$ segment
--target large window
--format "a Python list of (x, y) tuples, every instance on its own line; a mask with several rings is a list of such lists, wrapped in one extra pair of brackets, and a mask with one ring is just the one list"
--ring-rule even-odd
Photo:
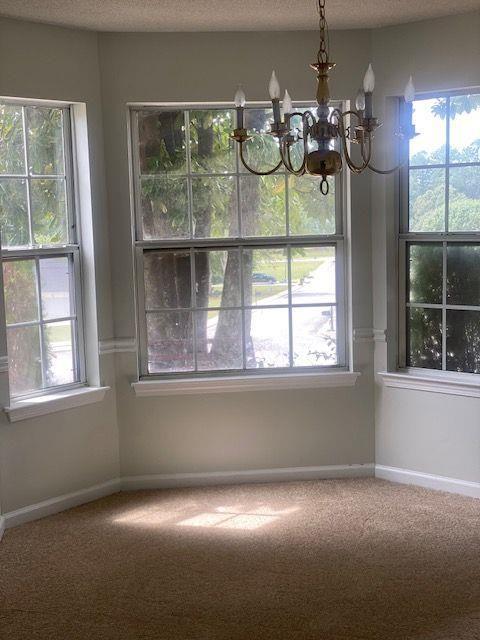
[(10, 393), (13, 397), (41, 392), (51, 388), (66, 387), (84, 380), (79, 275), (79, 248), (75, 220), (72, 174), (70, 109), (35, 104), (3, 103), (0, 107), (0, 218), (3, 264), (4, 297), (7, 329)]
[[(214, 372), (253, 372), (266, 369), (278, 371), (316, 367), (336, 367), (345, 365), (342, 193), (340, 181), (332, 182), (329, 196), (321, 195), (316, 179), (290, 176), (280, 171), (273, 175), (259, 177), (246, 172), (239, 161), (238, 150), (229, 136), (234, 124), (234, 113), (231, 109), (209, 107), (184, 109), (151, 107), (132, 109), (131, 116), (138, 312), (142, 375)], [(279, 155), (274, 138), (256, 135), (246, 144), (249, 161), (261, 171), (275, 165)], [(252, 108), (245, 112), (249, 129), (259, 132), (266, 130), (271, 114), (263, 108)]]
[(480, 374), (480, 94), (442, 95), (413, 101), (414, 121), (419, 135), (410, 142), (408, 169), (404, 173), (402, 193), (403, 199), (400, 241), (401, 273), (400, 328), (401, 348), (400, 357), (402, 366)]

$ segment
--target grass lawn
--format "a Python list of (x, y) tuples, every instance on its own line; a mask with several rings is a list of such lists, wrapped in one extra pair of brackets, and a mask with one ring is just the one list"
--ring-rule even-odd
[[(287, 292), (287, 283), (286, 264), (283, 262), (271, 262), (269, 263), (262, 263), (254, 265), (253, 271), (274, 277), (278, 282), (274, 284), (260, 283), (253, 283), (253, 288), (252, 292), (254, 304), (258, 304), (262, 300), (283, 292)], [(308, 259), (302, 260), (301, 258), (292, 262), (292, 285), (299, 284), (302, 279), (314, 271), (324, 263), (325, 259), (324, 257), (312, 260)], [(221, 298), (222, 284), (213, 286), (209, 297), (210, 301), (210, 306), (221, 306)], [(209, 312), (209, 319), (217, 315), (217, 312)]]
[(60, 342), (71, 342), (71, 327), (69, 323), (62, 324), (51, 324), (47, 325), (47, 338), (50, 343), (54, 344)]

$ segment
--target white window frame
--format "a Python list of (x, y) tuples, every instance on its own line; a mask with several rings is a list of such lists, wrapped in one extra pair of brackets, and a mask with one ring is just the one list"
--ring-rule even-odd
[(2, 248), (2, 262), (8, 261), (33, 259), (36, 263), (37, 293), (39, 313), (38, 321), (9, 325), (5, 327), (18, 326), (40, 326), (40, 350), (42, 365), (42, 382), (46, 381), (45, 361), (43, 357), (44, 341), (44, 324), (49, 324), (43, 320), (41, 308), (41, 286), (39, 272), (39, 258), (62, 256), (68, 257), (72, 265), (71, 279), (73, 299), (72, 298), (73, 314), (65, 318), (55, 318), (55, 322), (65, 320), (72, 320), (77, 327), (72, 336), (72, 348), (76, 378), (75, 382), (61, 385), (49, 386), (24, 394), (14, 395), (9, 391), (12, 406), (42, 396), (77, 390), (87, 384), (86, 373), (84, 320), (82, 289), (82, 274), (81, 235), (77, 212), (79, 208), (79, 196), (76, 188), (75, 179), (77, 169), (75, 160), (76, 156), (73, 110), (74, 106), (69, 104), (42, 100), (28, 100), (1, 98), (1, 103), (22, 107), (24, 156), (25, 170), (23, 174), (2, 174), (2, 178), (25, 179), (27, 184), (27, 200), (30, 240), (32, 239), (31, 194), (30, 183), (32, 179), (49, 178), (53, 176), (29, 176), (28, 141), (26, 127), (25, 108), (36, 106), (62, 110), (63, 136), (67, 216), (69, 242), (63, 245), (43, 246), (19, 248)]
[[(337, 373), (349, 371), (349, 352), (346, 332), (347, 324), (347, 288), (346, 257), (347, 245), (345, 236), (347, 203), (345, 178), (341, 173), (336, 176), (335, 191), (336, 228), (334, 234), (324, 235), (261, 237), (241, 237), (222, 239), (183, 238), (160, 240), (143, 240), (139, 186), (140, 182), (140, 171), (138, 129), (138, 112), (150, 109), (157, 111), (184, 110), (186, 144), (189, 145), (189, 110), (233, 108), (230, 103), (211, 103), (133, 103), (128, 106), (128, 127), (130, 187), (132, 216), (132, 236), (134, 259), (136, 318), (138, 345), (138, 380), (152, 381), (183, 380), (230, 378), (238, 379), (252, 376), (265, 377), (286, 376), (291, 377), (296, 375)], [(146, 327), (143, 254), (146, 249), (175, 249), (190, 250), (192, 265), (194, 249), (201, 249), (256, 248), (286, 248), (289, 256), (290, 248), (297, 246), (323, 246), (336, 247), (336, 305), (337, 364), (325, 366), (246, 369), (153, 373), (148, 373), (148, 351)], [(289, 292), (290, 363), (292, 363), (292, 313), (291, 292)], [(238, 149), (236, 149), (236, 171), (231, 174), (239, 181), (240, 176), (249, 175), (240, 170)], [(285, 172), (286, 188), (286, 227), (288, 235), (288, 180)], [(248, 105), (253, 108), (268, 108), (271, 104), (262, 102), (253, 102)], [(317, 106), (306, 101), (296, 101), (295, 106), (302, 107)], [(190, 167), (187, 165), (187, 176), (190, 183)], [(239, 207), (239, 225), (241, 234), (241, 216)], [(189, 211), (190, 226), (193, 212)], [(241, 295), (243, 303), (243, 289), (241, 285)], [(321, 303), (310, 306), (321, 307)], [(211, 174), (201, 173), (202, 177)], [(192, 288), (195, 283), (192, 276)], [(243, 304), (238, 309), (244, 309)], [(243, 336), (243, 350), (245, 345)]]
[[(480, 232), (453, 232), (448, 230), (449, 200), (448, 196), (449, 182), (449, 171), (451, 167), (480, 166), (480, 162), (456, 163), (449, 163), (450, 149), (450, 103), (447, 99), (446, 124), (446, 152), (445, 163), (425, 166), (415, 165), (415, 170), (426, 168), (445, 168), (445, 232), (409, 232), (409, 176), (410, 170), (408, 142), (400, 145), (400, 157), (403, 165), (400, 171), (398, 192), (399, 198), (398, 261), (398, 335), (397, 366), (400, 376), (397, 381), (394, 374), (381, 374), (391, 378), (389, 386), (405, 386), (404, 373), (428, 381), (436, 376), (451, 381), (453, 385), (458, 385), (458, 378), (472, 381), (464, 383), (476, 388), (480, 383), (480, 375), (467, 372), (450, 371), (446, 369), (447, 344), (446, 313), (448, 309), (480, 311), (480, 306), (448, 305), (446, 288), (447, 276), (447, 244), (459, 242), (480, 244)], [(420, 244), (429, 242), (441, 243), (443, 247), (442, 304), (415, 303), (407, 302), (408, 270), (407, 261), (409, 244)], [(407, 366), (407, 310), (414, 307), (442, 309), (442, 369), (433, 369)], [(478, 87), (455, 91), (439, 91), (419, 95), (417, 99), (447, 98), (480, 92)], [(445, 392), (444, 388), (440, 388), (440, 392)], [(463, 395), (470, 395), (469, 391)]]

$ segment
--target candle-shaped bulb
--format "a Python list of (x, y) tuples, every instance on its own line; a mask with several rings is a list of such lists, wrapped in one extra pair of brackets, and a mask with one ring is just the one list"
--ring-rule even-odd
[(283, 100), (283, 111), (284, 115), (292, 113), (293, 109), (292, 101), (290, 96), (287, 90), (285, 90), (285, 92)]
[(375, 76), (371, 65), (370, 63), (365, 74), (363, 84), (363, 88), (365, 93), (372, 93), (374, 89), (375, 83)]
[(239, 85), (234, 98), (234, 103), (237, 108), (240, 107), (244, 107), (246, 103), (246, 96), (244, 91), (241, 85)]
[(415, 88), (413, 82), (412, 76), (411, 75), (406, 85), (404, 93), (405, 102), (409, 103), (413, 102), (413, 101), (415, 97)]
[(355, 103), (357, 111), (364, 111), (365, 109), (365, 94), (363, 90), (359, 88), (359, 90), (356, 97)]
[(271, 100), (278, 99), (280, 99), (280, 86), (278, 80), (276, 76), (275, 71), (272, 71), (272, 74), (269, 83), (269, 93)]

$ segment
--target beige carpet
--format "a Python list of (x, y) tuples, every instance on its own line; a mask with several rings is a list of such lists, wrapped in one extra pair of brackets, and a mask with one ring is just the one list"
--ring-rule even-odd
[(351, 640), (459, 640), (480, 638), (480, 500), (365, 479), (123, 493), (7, 531), (0, 547), (0, 637), (6, 640), (55, 639), (260, 640)]

